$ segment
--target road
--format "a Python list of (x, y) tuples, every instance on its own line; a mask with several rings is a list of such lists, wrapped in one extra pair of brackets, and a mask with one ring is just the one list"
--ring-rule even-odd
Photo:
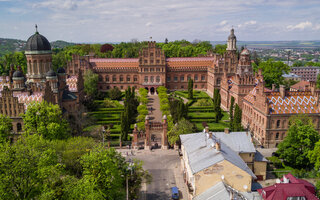
[[(142, 160), (144, 163), (143, 167), (151, 173), (152, 177), (152, 182), (147, 185), (143, 185), (140, 197), (140, 200), (165, 200), (170, 199), (171, 195), (171, 187), (177, 186), (179, 188), (181, 199), (187, 199), (187, 189), (184, 183), (182, 174), (181, 170), (180, 159), (177, 151), (172, 149), (166, 150), (157, 149), (152, 151), (148, 150), (143, 150), (135, 151), (134, 156), (128, 156), (131, 158)], [(123, 150), (123, 155), (127, 155), (126, 154)]]

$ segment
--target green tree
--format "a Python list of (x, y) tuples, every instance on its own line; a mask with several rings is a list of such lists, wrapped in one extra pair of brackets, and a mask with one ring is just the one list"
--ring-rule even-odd
[(104, 199), (122, 199), (125, 195), (125, 189), (124, 185), (125, 181), (125, 173), (127, 169), (127, 165), (124, 158), (117, 152), (113, 148), (107, 149), (102, 148), (98, 148), (91, 151), (87, 154), (82, 157), (81, 162), (83, 169), (83, 179), (86, 183), (86, 181), (93, 182), (94, 184), (93, 189), (97, 191), (102, 195)]
[(218, 54), (222, 55), (226, 52), (227, 44), (217, 44), (216, 46), (215, 44), (214, 52)]
[(290, 118), (290, 125), (289, 129), (285, 138), (278, 146), (278, 151), (279, 157), (283, 159), (286, 165), (299, 169), (310, 169), (312, 165), (309, 160), (309, 158), (313, 158), (310, 160), (314, 161), (313, 157), (311, 152), (308, 158), (308, 153), (314, 149), (315, 143), (319, 141), (320, 137), (318, 132), (315, 130), (311, 120), (308, 120), (296, 118)]
[(238, 104), (235, 104), (234, 116), (233, 123), (233, 131), (241, 131), (242, 127), (241, 125), (242, 117), (242, 111), (239, 106)]
[(84, 90), (88, 96), (89, 95), (91, 97), (96, 97), (94, 96), (98, 93), (97, 92), (98, 76), (99, 75), (90, 70), (89, 70), (85, 72), (84, 77)]
[(48, 147), (48, 141), (37, 135), (32, 135), (21, 139), (11, 145), (7, 143), (0, 145), (0, 199), (43, 199), (44, 196), (48, 197), (53, 195), (53, 189), (56, 184), (60, 182), (60, 177), (62, 174), (62, 166), (58, 163), (58, 159), (54, 151)]
[(24, 127), (26, 134), (38, 134), (42, 136), (47, 139), (64, 139), (70, 137), (70, 131), (69, 126), (66, 120), (62, 116), (61, 110), (58, 105), (54, 105), (45, 101), (40, 103), (36, 103), (29, 105), (27, 110), (25, 114), (23, 115)]
[(82, 167), (80, 163), (80, 158), (91, 150), (95, 148), (97, 145), (93, 138), (83, 137), (72, 137), (65, 140), (57, 140), (53, 141), (50, 143), (50, 147), (55, 150), (61, 164), (63, 164), (65, 168), (69, 175), (73, 175), (77, 177), (81, 177), (82, 175)]
[(189, 79), (188, 82), (188, 99), (193, 99), (193, 79)]
[(193, 124), (187, 120), (185, 119), (181, 119), (172, 129), (168, 131), (168, 143), (169, 141), (170, 145), (173, 145), (179, 142), (180, 140), (179, 136), (183, 134), (188, 134), (193, 132)]
[(311, 163), (314, 164), (315, 169), (318, 171), (320, 170), (320, 153), (319, 155), (320, 149), (320, 141), (319, 141), (315, 143), (315, 145), (314, 149), (309, 151), (308, 153), (308, 157)]
[(215, 122), (218, 123), (220, 119), (221, 120), (223, 116), (222, 111), (220, 106), (221, 104), (221, 97), (220, 93), (218, 89), (216, 89), (214, 90), (213, 105), (213, 109), (215, 113)]
[(233, 131), (233, 124), (234, 118), (233, 114), (234, 108), (234, 104), (235, 100), (233, 96), (231, 96), (230, 109), (229, 108), (230, 119), (230, 123), (229, 127), (230, 125), (230, 130)]
[(277, 87), (279, 87), (279, 85), (283, 84), (284, 78), (281, 76), (285, 73), (289, 73), (290, 69), (290, 67), (282, 62), (280, 61), (275, 61), (271, 59), (268, 60), (263, 62), (259, 62), (259, 66), (253, 68), (257, 73), (258, 69), (262, 69), (262, 74), (264, 78), (265, 84), (266, 82), (266, 87), (271, 88), (272, 86), (272, 84), (276, 84)]
[(319, 90), (320, 88), (320, 74), (318, 74), (316, 84), (316, 86)]
[(12, 126), (12, 120), (8, 117), (4, 115), (0, 114), (0, 143), (2, 143), (8, 140), (8, 136), (11, 134)]
[(120, 100), (122, 96), (122, 94), (118, 87), (116, 87), (114, 88), (110, 90), (109, 90), (108, 94), (109, 94), (110, 99), (115, 100)]
[[(181, 100), (173, 99), (169, 101), (170, 112), (171, 115), (173, 119), (173, 122), (176, 123), (182, 119), (187, 119), (188, 115), (188, 105), (183, 103), (183, 101)], [(166, 100), (168, 101), (169, 100), (165, 99)]]

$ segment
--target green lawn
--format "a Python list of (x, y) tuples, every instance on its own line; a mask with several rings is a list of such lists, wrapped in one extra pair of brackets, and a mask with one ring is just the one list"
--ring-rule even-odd
[[(196, 99), (206, 98), (210, 98), (208, 94), (207, 93), (202, 91), (198, 91), (194, 90), (193, 93), (193, 97)], [(188, 91), (184, 90), (186, 91), (175, 91), (174, 94), (176, 94), (178, 96), (185, 97), (183, 98), (188, 98)]]

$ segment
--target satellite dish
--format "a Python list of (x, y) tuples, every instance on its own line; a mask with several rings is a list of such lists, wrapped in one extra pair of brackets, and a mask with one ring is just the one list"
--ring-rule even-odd
[(246, 191), (248, 187), (249, 186), (245, 185), (243, 187)]
[(224, 180), (224, 175), (221, 175), (221, 179)]
[(281, 183), (281, 180), (280, 179), (276, 179), (276, 183)]

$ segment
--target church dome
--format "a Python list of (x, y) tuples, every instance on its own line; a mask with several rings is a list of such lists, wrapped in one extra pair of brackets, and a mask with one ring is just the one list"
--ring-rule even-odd
[(60, 67), (57, 72), (58, 74), (62, 74), (65, 73), (65, 69), (62, 67)]
[(56, 74), (52, 69), (48, 71), (46, 75), (48, 77), (55, 77), (56, 75)]
[[(34, 35), (30, 36), (28, 40), (27, 41), (25, 51), (26, 49), (26, 53), (34, 51), (47, 51), (51, 52), (51, 46), (47, 38), (42, 35), (36, 30), (36, 33)], [(36, 27), (37, 29), (37, 26)]]
[(24, 77), (23, 73), (20, 71), (18, 70), (13, 73), (13, 78), (19, 78)]
[(236, 39), (236, 36), (234, 34), (234, 29), (232, 27), (231, 31), (230, 36), (229, 34), (228, 40), (232, 39)]

